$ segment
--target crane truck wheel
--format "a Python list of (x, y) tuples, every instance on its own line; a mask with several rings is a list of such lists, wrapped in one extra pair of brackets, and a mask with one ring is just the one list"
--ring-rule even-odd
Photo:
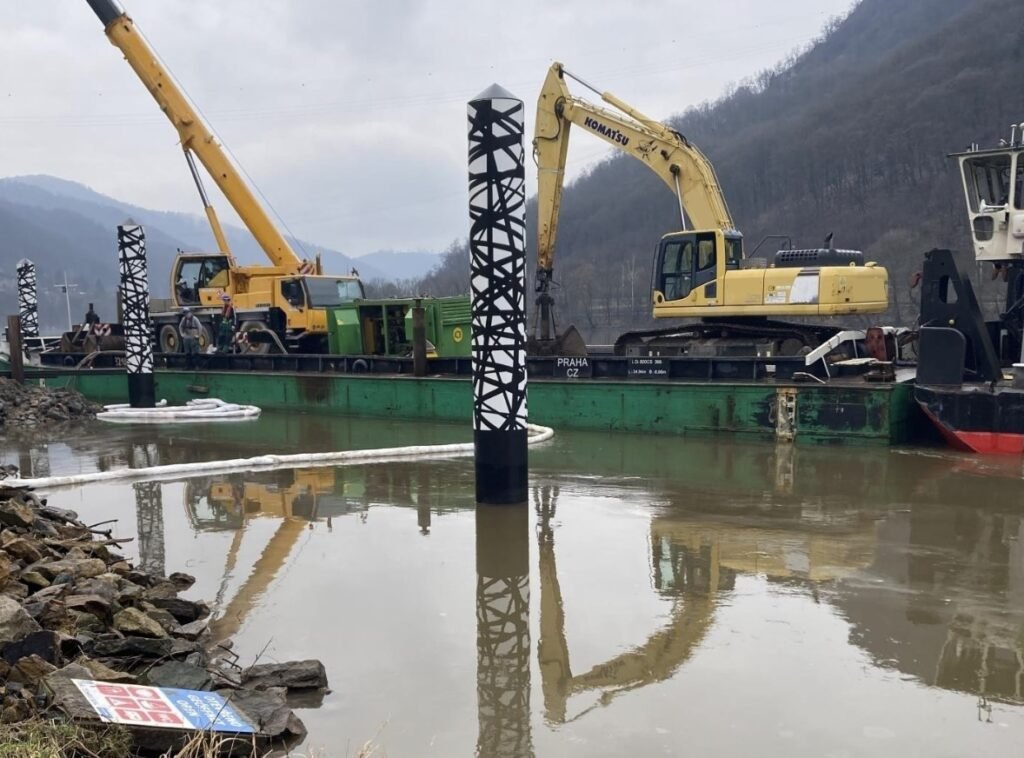
[(197, 339), (199, 352), (204, 355), (209, 352), (214, 343), (212, 332), (210, 325), (206, 323), (201, 323), (200, 327), (200, 332)]
[(181, 340), (176, 327), (171, 324), (166, 324), (160, 328), (158, 338), (160, 351), (166, 353), (176, 353), (181, 351)]
[(269, 331), (265, 325), (258, 321), (247, 321), (242, 323), (239, 329), (241, 337), (240, 344), (244, 353), (252, 355), (264, 355), (270, 353), (273, 344), (268, 340), (262, 340), (258, 338), (262, 336), (255, 333)]

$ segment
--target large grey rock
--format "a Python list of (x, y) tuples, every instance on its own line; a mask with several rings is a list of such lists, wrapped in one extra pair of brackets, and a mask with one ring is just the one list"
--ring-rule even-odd
[(160, 639), (132, 636), (122, 638), (101, 640), (94, 641), (91, 652), (95, 655), (106, 658), (135, 656), (148, 657), (167, 657), (172, 651), (172, 641), (168, 638)]
[(18, 572), (19, 566), (17, 562), (4, 552), (0, 552), (0, 585), (10, 577)]
[(36, 655), (29, 655), (22, 658), (13, 666), (9, 675), (9, 681), (26, 685), (34, 690), (43, 678), (56, 671), (57, 667)]
[(154, 606), (165, 610), (172, 614), (180, 623), (189, 623), (207, 617), (210, 612), (209, 607), (204, 603), (198, 603), (175, 597), (170, 598), (156, 597), (148, 601)]
[(99, 661), (83, 657), (76, 662), (88, 669), (90, 675), (83, 678), (118, 683), (133, 683), (137, 681), (137, 677), (127, 673), (114, 670)]
[(0, 502), (0, 523), (6, 526), (26, 528), (32, 526), (33, 522), (36, 517), (35, 511), (29, 505), (12, 500), (4, 502)]
[(35, 655), (52, 664), (60, 665), (62, 661), (61, 635), (53, 631), (43, 630), (30, 633), (18, 641), (12, 642), (3, 647), (3, 659), (10, 664), (15, 664), (21, 659), (30, 655)]
[(5, 595), (0, 595), (0, 644), (5, 644), (19, 640), (29, 634), (40, 630), (40, 626), (21, 605), (18, 601)]
[(100, 618), (109, 618), (111, 605), (111, 601), (106, 598), (96, 594), (75, 594), (67, 597), (64, 602), (67, 609), (85, 613), (89, 613)]
[(91, 558), (66, 558), (61, 560), (36, 564), (31, 567), (52, 581), (60, 575), (67, 574), (72, 577), (85, 578), (95, 577), (106, 572), (106, 564), (101, 559)]
[(15, 557), (28, 563), (32, 563), (43, 560), (48, 553), (41, 548), (40, 544), (32, 540), (21, 538), (17, 538), (4, 545), (4, 551), (10, 555)]
[(325, 668), (320, 661), (311, 659), (280, 663), (253, 665), (244, 670), (242, 676), (242, 686), (260, 690), (277, 687), (283, 687), (289, 690), (322, 689), (328, 686)]
[(113, 621), (114, 628), (125, 634), (145, 637), (160, 638), (167, 637), (167, 633), (161, 625), (142, 611), (135, 608), (127, 608), (115, 614)]
[(169, 662), (156, 666), (149, 671), (148, 676), (149, 684), (153, 686), (177, 688), (195, 690), (209, 690), (212, 686), (212, 680), (209, 673), (203, 668), (179, 661), (169, 661)]
[(306, 732), (305, 726), (288, 705), (284, 696), (275, 692), (266, 692), (250, 690), (217, 690), (224, 698), (264, 735), (270, 738), (287, 741), (304, 738)]

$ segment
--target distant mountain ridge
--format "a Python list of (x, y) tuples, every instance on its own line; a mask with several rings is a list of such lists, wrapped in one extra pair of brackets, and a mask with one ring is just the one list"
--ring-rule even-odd
[[(4, 313), (17, 313), (14, 273), (17, 261), (25, 257), (36, 263), (39, 280), (41, 327), (50, 331), (67, 328), (67, 304), (57, 285), (63, 282), (65, 271), (72, 286), (70, 293), (72, 321), (78, 322), (90, 301), (95, 303), (102, 318), (113, 318), (117, 279), (116, 226), (129, 219), (146, 227), (151, 289), (156, 297), (167, 296), (171, 265), (178, 250), (198, 251), (215, 249), (214, 239), (204, 216), (147, 209), (106, 196), (80, 183), (43, 175), (0, 178), (0, 306)], [(437, 255), (412, 253), (382, 252), (359, 258), (349, 257), (340, 252), (289, 238), (299, 254), (321, 252), (325, 271), (346, 274), (355, 267), (364, 280), (394, 280), (420, 276), (438, 261)], [(227, 224), (224, 230), (236, 259), (246, 263), (264, 263), (266, 258), (253, 237), (244, 229)]]

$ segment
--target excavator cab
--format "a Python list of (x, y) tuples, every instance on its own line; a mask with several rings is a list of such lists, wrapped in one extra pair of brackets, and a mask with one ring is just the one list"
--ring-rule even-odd
[(686, 300), (695, 292), (701, 293), (696, 298), (713, 300), (719, 295), (718, 278), (728, 270), (739, 270), (743, 256), (743, 236), (735, 231), (712, 230), (681, 232), (665, 235), (660, 242), (656, 258), (654, 290), (662, 297), (655, 296), (655, 302)]

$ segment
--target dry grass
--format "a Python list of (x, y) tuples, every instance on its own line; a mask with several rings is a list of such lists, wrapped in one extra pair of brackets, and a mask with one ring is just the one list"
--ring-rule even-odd
[(35, 719), (20, 723), (0, 725), (0, 758), (77, 758), (81, 756), (130, 756), (132, 741), (127, 729), (116, 725), (102, 726), (80, 726), (63, 722)]

